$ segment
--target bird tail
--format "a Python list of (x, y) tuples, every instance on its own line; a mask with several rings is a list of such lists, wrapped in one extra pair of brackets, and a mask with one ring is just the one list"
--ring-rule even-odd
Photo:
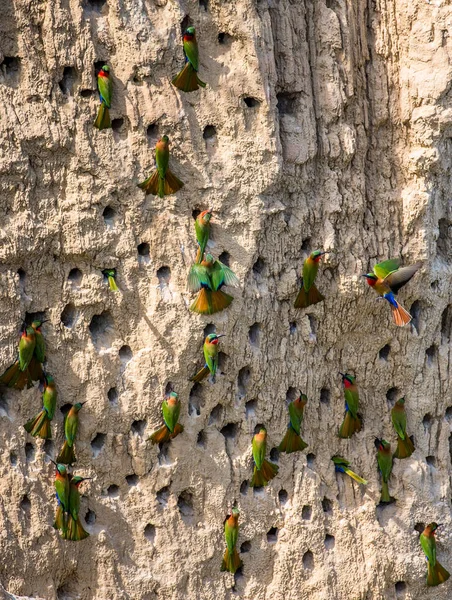
[(169, 168), (167, 168), (164, 181), (164, 195), (170, 195), (175, 193), (184, 186), (183, 182), (173, 174)]
[(32, 381), (28, 368), (24, 371), (20, 370), (19, 362), (17, 360), (15, 363), (6, 369), (6, 370), (0, 377), (0, 382), (10, 388), (21, 390), (23, 390), (27, 385), (27, 389), (33, 386)]
[(436, 563), (432, 566), (429, 561), (428, 563), (427, 586), (436, 586), (441, 584), (448, 580), (450, 576), (450, 574), (436, 559)]
[(173, 78), (172, 82), (176, 87), (185, 92), (188, 92), (198, 90), (200, 86), (204, 88), (206, 87), (206, 83), (200, 80), (197, 73), (193, 67), (190, 62), (187, 61), (185, 65), (181, 71)]
[(176, 177), (168, 168), (164, 179), (159, 176), (158, 170), (155, 170), (148, 178), (138, 185), (141, 189), (145, 190), (146, 194), (150, 194), (157, 195), (161, 198), (167, 195), (170, 195), (176, 192), (184, 186), (183, 182)]
[(391, 309), (393, 318), (395, 325), (402, 327), (408, 324), (412, 320), (412, 316), (395, 300), (395, 305), (391, 303)]
[(73, 444), (71, 447), (66, 439), (56, 460), (57, 463), (61, 464), (70, 465), (76, 462), (76, 459)]
[(113, 276), (108, 276), (109, 287), (111, 291), (119, 291), (119, 289)]
[(290, 425), (287, 429), (286, 433), (282, 441), (278, 447), (278, 450), (282, 452), (291, 453), (304, 450), (308, 445), (295, 431)]
[(382, 480), (382, 484), (381, 493), (380, 503), (390, 503), (394, 500), (393, 499), (390, 495), (388, 486), (388, 482)]
[(94, 123), (94, 127), (98, 128), (100, 130), (111, 128), (111, 121), (108, 107), (102, 102), (99, 108), (98, 114), (96, 119)]
[(59, 504), (56, 511), (55, 520), (53, 526), (54, 528), (58, 530), (62, 530), (63, 528), (63, 515), (64, 515), (62, 506), (63, 505)]
[(210, 371), (208, 367), (206, 365), (201, 369), (192, 377), (191, 377), (189, 381), (196, 382), (200, 382), (207, 377)]
[(171, 436), (171, 433), (165, 423), (163, 426), (151, 435), (148, 439), (151, 440), (153, 444), (159, 444), (167, 442), (171, 437), (175, 437), (176, 436)]
[(39, 414), (28, 421), (24, 426), (25, 430), (29, 433), (34, 437), (39, 437), (43, 439), (51, 439), (51, 427), (50, 420), (48, 416), (47, 412), (44, 408)]
[(264, 460), (260, 469), (255, 466), (252, 480), (250, 484), (251, 487), (259, 487), (266, 486), (268, 482), (276, 476), (278, 472), (279, 468), (278, 466), (264, 459)]
[(201, 288), (196, 298), (190, 306), (191, 311), (201, 314), (213, 314), (221, 311), (228, 307), (233, 302), (233, 297), (220, 290), (214, 291), (205, 288)]
[[(28, 367), (28, 376), (31, 381), (35, 381), (42, 380), (43, 378), (42, 364), (39, 361), (35, 356), (33, 356)], [(26, 385), (31, 388), (32, 383)]]
[(234, 548), (231, 554), (227, 548), (225, 551), (221, 567), (221, 571), (228, 571), (231, 573), (235, 574), (238, 569), (243, 564), (240, 558), (236, 548)]
[(178, 435), (184, 431), (184, 427), (180, 424), (178, 422), (174, 428), (174, 431), (169, 435), (170, 439), (173, 439)]
[(88, 537), (89, 533), (84, 529), (80, 521), (79, 516), (75, 521), (71, 515), (69, 518), (67, 534), (66, 539), (73, 541), (79, 541), (84, 539)]
[(156, 169), (149, 177), (137, 186), (142, 189), (146, 192), (146, 195), (151, 194), (155, 195), (159, 195), (159, 173)]
[(348, 468), (344, 467), (344, 472), (350, 476), (350, 477), (356, 481), (361, 484), (365, 485), (369, 484), (367, 483), (369, 482), (359, 476)]
[(301, 287), (294, 304), (294, 308), (305, 308), (309, 306), (320, 302), (324, 300), (324, 296), (320, 293), (315, 284), (312, 284), (308, 292), (304, 290), (303, 281)]
[(410, 438), (409, 438), (407, 434), (404, 440), (399, 437), (397, 441), (397, 448), (394, 454), (394, 458), (402, 459), (407, 458), (412, 455), (415, 449), (414, 445)]
[(338, 434), (340, 438), (350, 438), (355, 432), (359, 432), (361, 430), (362, 424), (361, 420), (358, 416), (354, 417), (349, 410), (347, 410), (342, 424), (340, 427)]

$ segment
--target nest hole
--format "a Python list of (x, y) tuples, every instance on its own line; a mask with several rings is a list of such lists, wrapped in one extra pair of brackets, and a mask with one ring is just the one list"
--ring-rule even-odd
[(320, 402), (325, 405), (328, 406), (330, 405), (330, 396), (331, 398), (330, 390), (326, 388), (322, 388), (320, 392)]
[(72, 268), (74, 269), (71, 269), (68, 275), (68, 280), (71, 284), (72, 285), (78, 287), (81, 285), (83, 274), (81, 270), (77, 268)]
[(147, 524), (144, 530), (144, 536), (152, 545), (155, 541), (156, 530), (154, 525), (149, 523), (150, 524)]
[(162, 267), (158, 269), (156, 273), (159, 283), (161, 286), (166, 285), (168, 285), (171, 277), (171, 271), (169, 267), (167, 266), (162, 266)]
[(96, 521), (96, 514), (93, 510), (89, 509), (88, 509), (85, 515), (85, 522), (89, 525), (94, 525), (94, 524)]
[(302, 561), (303, 567), (307, 570), (312, 571), (314, 568), (314, 558), (312, 553), (309, 549), (303, 556)]
[(274, 544), (277, 542), (278, 536), (278, 530), (276, 527), (272, 527), (267, 533), (267, 542), (270, 544)]
[(106, 437), (107, 437), (105, 433), (97, 433), (95, 437), (92, 439), (91, 443), (92, 453), (94, 458), (96, 458), (101, 452), (104, 446), (106, 441)]
[(244, 97), (243, 100), (244, 103), (247, 108), (257, 108), (261, 105), (261, 101), (254, 97), (249, 96), (251, 97)]
[(332, 514), (333, 510), (333, 508), (331, 500), (326, 497), (325, 496), (322, 500), (322, 509), (324, 513), (328, 514)]
[(240, 547), (240, 552), (241, 554), (249, 552), (251, 549), (251, 543), (250, 541), (246, 541), (242, 543)]
[(113, 404), (117, 404), (118, 402), (119, 395), (118, 391), (116, 387), (113, 387), (108, 390), (107, 395), (109, 402)]
[(156, 495), (157, 500), (160, 505), (165, 506), (167, 505), (169, 498), (170, 494), (170, 490), (169, 486), (165, 486), (158, 491)]
[(301, 512), (303, 521), (304, 520), (310, 520), (312, 516), (312, 507), (308, 505), (304, 505), (302, 508), (302, 512)]
[(247, 419), (250, 419), (255, 417), (256, 416), (257, 406), (257, 400), (254, 399), (249, 401), (245, 404), (245, 414)]
[(35, 448), (33, 444), (29, 442), (28, 441), (25, 445), (25, 453), (26, 461), (29, 462), (33, 462), (35, 459)]
[(278, 496), (279, 502), (282, 506), (286, 504), (288, 501), (288, 494), (286, 490), (282, 489), (278, 492)]
[(143, 436), (147, 424), (147, 420), (136, 420), (132, 422), (131, 428), (133, 433), (139, 435), (139, 436)]
[(389, 360), (388, 359), (391, 348), (389, 344), (387, 344), (381, 348), (379, 352), (379, 359), (385, 361)]
[(333, 535), (327, 534), (325, 537), (324, 541), (324, 545), (326, 550), (330, 550), (334, 549), (335, 545), (335, 539)]
[(177, 504), (179, 511), (183, 517), (190, 517), (194, 515), (193, 500), (193, 495), (190, 491), (186, 490), (179, 495)]
[(77, 313), (75, 305), (71, 303), (68, 303), (61, 314), (61, 321), (66, 328), (72, 328), (76, 321)]
[(220, 432), (226, 439), (234, 440), (236, 438), (237, 434), (237, 424), (235, 423), (228, 423), (227, 425), (223, 426)]
[(77, 77), (76, 69), (71, 66), (64, 67), (62, 79), (59, 81), (59, 85), (61, 92), (65, 95), (73, 95), (73, 90)]
[(111, 484), (107, 489), (107, 493), (108, 497), (113, 498), (117, 498), (119, 495), (119, 486), (115, 484)]
[(221, 404), (217, 404), (212, 410), (209, 416), (209, 419), (208, 424), (210, 425), (214, 424), (220, 421), (222, 415), (223, 407)]
[(249, 482), (250, 481), (246, 480), (242, 482), (240, 486), (240, 493), (245, 496), (246, 496), (249, 488)]

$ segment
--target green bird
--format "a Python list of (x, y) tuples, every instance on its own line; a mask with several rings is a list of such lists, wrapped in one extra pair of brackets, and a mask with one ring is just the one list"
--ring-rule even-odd
[(320, 260), (326, 252), (320, 250), (316, 250), (307, 257), (303, 265), (301, 287), (294, 304), (294, 308), (305, 308), (320, 302), (324, 300), (324, 296), (320, 293), (315, 284), (316, 279), (319, 267)]
[(240, 513), (238, 509), (234, 507), (232, 510), (232, 514), (227, 517), (224, 523), (224, 532), (226, 543), (226, 548), (222, 562), (221, 571), (228, 571), (231, 573), (235, 574), (238, 568), (242, 567), (242, 562), (237, 551), (236, 546), (238, 538), (238, 534), (239, 528), (238, 521)]
[(221, 337), (225, 337), (225, 334), (220, 334), (210, 333), (205, 339), (203, 349), (205, 361), (204, 367), (190, 379), (190, 381), (199, 382), (203, 380), (210, 372), (210, 378), (212, 383), (215, 383), (216, 374), (218, 366), (218, 344)]
[(255, 463), (253, 476), (250, 485), (252, 487), (259, 487), (266, 486), (270, 480), (274, 478), (277, 474), (279, 469), (278, 466), (270, 462), (265, 459), (266, 449), (267, 432), (265, 428), (261, 428), (259, 432), (255, 434), (252, 443), (252, 451), (254, 463)]
[(389, 443), (383, 439), (377, 439), (374, 441), (377, 448), (377, 460), (378, 466), (382, 479), (382, 483), (380, 503), (390, 503), (395, 499), (390, 496), (388, 485), (393, 466), (393, 458), (391, 452), (391, 448)]
[(403, 459), (411, 456), (415, 449), (412, 441), (406, 432), (407, 419), (406, 412), (404, 407), (405, 399), (401, 397), (395, 404), (391, 411), (391, 418), (398, 437), (397, 442), (397, 448), (394, 454), (394, 458)]
[(90, 535), (83, 527), (80, 521), (79, 515), (80, 509), (80, 498), (79, 487), (82, 482), (91, 479), (78, 476), (73, 476), (70, 480), (69, 503), (69, 516), (67, 534), (66, 539), (73, 541), (79, 541), (86, 538)]
[(350, 469), (349, 468), (350, 463), (344, 458), (337, 455), (332, 457), (332, 461), (334, 462), (335, 466), (335, 471), (337, 472), (344, 473), (348, 475), (353, 479), (359, 483), (365, 485), (367, 485), (368, 482), (359, 476)]
[(236, 286), (240, 283), (234, 272), (228, 267), (218, 260), (215, 260), (211, 254), (207, 254), (205, 259), (199, 264), (195, 264), (191, 267), (188, 278), (188, 287), (190, 291), (199, 293), (189, 308), (192, 311), (201, 314), (213, 314), (221, 311), (228, 307), (232, 302), (234, 298), (221, 290), (222, 286)]
[(300, 432), (301, 424), (303, 420), (304, 408), (307, 402), (307, 396), (303, 394), (298, 398), (290, 403), (288, 408), (290, 420), (286, 433), (278, 448), (279, 451), (289, 453), (303, 450), (308, 446), (300, 436)]
[(436, 530), (442, 525), (432, 522), (426, 526), (420, 536), (420, 543), (423, 551), (426, 556), (428, 562), (427, 583), (428, 586), (437, 586), (449, 579), (450, 573), (436, 560), (436, 543), (435, 536)]
[(174, 77), (171, 83), (184, 92), (191, 92), (199, 89), (199, 85), (205, 89), (206, 85), (198, 76), (199, 62), (199, 53), (195, 29), (194, 27), (188, 27), (184, 33), (183, 38), (183, 47), (186, 64), (179, 74)]
[(55, 486), (56, 493), (58, 504), (54, 525), (54, 528), (61, 530), (64, 538), (66, 537), (68, 530), (69, 503), (70, 485), (70, 481), (68, 472), (65, 466), (61, 464), (58, 464), (52, 461), (56, 467)]
[(44, 338), (41, 329), (42, 324), (47, 321), (41, 321), (37, 320), (32, 322), (31, 326), (35, 333), (35, 342), (34, 355), (37, 361), (42, 364), (45, 361), (46, 349)]
[(0, 382), (8, 387), (20, 390), (32, 387), (34, 381), (42, 380), (43, 376), (42, 367), (41, 363), (45, 360), (45, 343), (40, 328), (43, 322), (38, 321), (34, 321), (30, 327), (24, 325), (22, 329), (21, 337), (19, 342), (18, 357), (12, 365), (8, 367), (0, 377)]
[(149, 440), (151, 440), (153, 444), (158, 444), (166, 442), (175, 437), (184, 430), (183, 426), (178, 423), (181, 408), (181, 404), (177, 393), (171, 392), (168, 397), (163, 400), (161, 407), (164, 421), (164, 425), (150, 436)]
[(210, 234), (211, 222), (212, 214), (213, 210), (209, 209), (201, 212), (197, 217), (195, 221), (195, 229), (197, 242), (199, 247), (198, 250), (196, 261), (199, 265), (203, 259), (206, 248), (209, 240)]
[(358, 415), (359, 401), (359, 395), (355, 377), (349, 374), (340, 373), (344, 387), (345, 407), (346, 410), (344, 419), (338, 434), (340, 438), (349, 438), (356, 432), (360, 432), (362, 425), (361, 420)]
[(155, 153), (156, 165), (157, 167), (148, 178), (137, 186), (144, 190), (146, 194), (150, 194), (157, 195), (162, 198), (167, 195), (173, 194), (183, 187), (184, 183), (174, 175), (169, 168), (169, 139), (166, 134), (156, 143)]
[(55, 413), (57, 398), (57, 392), (54, 380), (51, 375), (45, 374), (44, 377), (44, 388), (42, 396), (43, 409), (38, 414), (27, 422), (24, 426), (25, 430), (34, 437), (39, 437), (43, 439), (51, 439), (51, 421), (53, 420)]
[(109, 287), (111, 291), (119, 291), (119, 289), (116, 283), (116, 277), (117, 273), (115, 268), (111, 268), (113, 269), (106, 269), (102, 270), (102, 274), (108, 279)]
[(36, 337), (35, 330), (31, 327), (26, 327), (22, 334), (19, 344), (19, 366), (21, 371), (25, 371), (28, 367), (32, 359), (34, 352), (36, 344)]
[(100, 130), (111, 128), (111, 121), (109, 111), (111, 107), (112, 97), (112, 81), (110, 75), (110, 68), (108, 65), (104, 65), (99, 72), (97, 78), (97, 82), (101, 105), (100, 105), (97, 117), (93, 126)]
[(70, 465), (76, 462), (76, 458), (74, 450), (74, 444), (79, 422), (79, 412), (86, 402), (81, 403), (79, 402), (73, 405), (65, 417), (64, 422), (65, 441), (57, 458), (57, 463)]

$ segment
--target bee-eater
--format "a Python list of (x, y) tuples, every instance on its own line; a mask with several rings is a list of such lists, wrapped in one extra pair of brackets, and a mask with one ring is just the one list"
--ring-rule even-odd
[(32, 326), (28, 327), (24, 325), (19, 343), (18, 357), (14, 363), (9, 367), (5, 371), (0, 377), (0, 382), (11, 388), (22, 390), (27, 386), (28, 388), (32, 387), (34, 381), (41, 380), (43, 376), (42, 368), (41, 364), (45, 358), (45, 345), (40, 328), (42, 322), (38, 321), (34, 321)]
[(360, 432), (362, 425), (361, 420), (358, 415), (359, 403), (359, 398), (358, 389), (356, 383), (356, 378), (349, 374), (340, 373), (344, 387), (345, 407), (346, 410), (344, 419), (338, 434), (340, 438), (349, 438), (356, 432)]
[(80, 498), (79, 487), (82, 482), (91, 478), (85, 478), (78, 476), (73, 476), (70, 480), (69, 503), (69, 516), (67, 534), (66, 539), (73, 541), (79, 541), (88, 537), (89, 533), (84, 529), (80, 521), (79, 515), (80, 509)]
[(344, 458), (337, 455), (332, 457), (332, 461), (334, 462), (335, 466), (335, 471), (337, 472), (344, 473), (348, 475), (353, 479), (359, 483), (367, 486), (367, 481), (359, 476), (350, 469), (349, 470), (349, 465), (350, 465), (349, 461)]
[(325, 297), (320, 293), (315, 284), (316, 277), (318, 272), (319, 264), (321, 258), (326, 252), (320, 250), (316, 250), (304, 261), (302, 273), (302, 280), (301, 287), (294, 304), (294, 308), (305, 308), (309, 306), (321, 302)]
[(210, 378), (212, 383), (215, 383), (216, 374), (218, 366), (218, 344), (221, 337), (225, 337), (225, 334), (220, 334), (210, 333), (205, 339), (203, 349), (205, 361), (204, 367), (190, 379), (190, 381), (199, 382), (203, 380), (210, 373), (211, 377)]
[(150, 436), (149, 440), (151, 440), (153, 444), (166, 442), (175, 437), (184, 430), (183, 426), (178, 423), (181, 408), (181, 404), (177, 393), (171, 392), (168, 397), (163, 400), (161, 407), (164, 421), (164, 425)]
[(46, 348), (44, 338), (42, 334), (41, 327), (45, 321), (35, 320), (37, 321), (33, 321), (31, 326), (35, 333), (35, 342), (34, 355), (39, 362), (40, 363), (44, 363), (45, 359)]
[(254, 463), (255, 463), (253, 475), (250, 485), (252, 487), (259, 487), (266, 486), (270, 480), (274, 478), (277, 474), (279, 469), (278, 466), (270, 462), (265, 459), (266, 449), (267, 432), (265, 428), (261, 428), (259, 432), (255, 434), (252, 443), (252, 451)]
[(210, 223), (212, 216), (212, 208), (201, 212), (197, 217), (195, 221), (195, 228), (196, 236), (199, 248), (198, 250), (196, 262), (201, 263), (209, 240), (210, 234), (211, 223)]
[(158, 195), (161, 198), (167, 195), (173, 194), (183, 187), (184, 183), (174, 175), (169, 168), (169, 139), (166, 134), (156, 143), (155, 156), (157, 169), (144, 181), (137, 185), (148, 194)]
[(198, 90), (200, 86), (205, 88), (206, 84), (198, 78), (199, 60), (199, 53), (195, 29), (194, 27), (188, 27), (184, 33), (183, 38), (183, 47), (185, 58), (185, 67), (173, 78), (172, 82), (176, 87), (185, 92), (188, 92)]
[(116, 282), (116, 270), (117, 269), (114, 268), (110, 269), (106, 269), (102, 270), (102, 274), (108, 279), (109, 287), (111, 291), (119, 291)]
[(377, 461), (382, 480), (381, 496), (380, 501), (382, 503), (390, 503), (394, 500), (390, 495), (388, 485), (393, 466), (393, 458), (391, 452), (391, 448), (389, 443), (383, 439), (377, 439), (374, 441), (377, 448)]
[(406, 400), (402, 398), (397, 401), (392, 409), (391, 414), (392, 422), (398, 437), (397, 444), (397, 448), (394, 454), (394, 458), (403, 459), (411, 456), (415, 449), (414, 445), (406, 431), (407, 419), (406, 413), (404, 405)]
[(51, 421), (53, 420), (55, 412), (57, 399), (57, 392), (54, 380), (51, 375), (45, 374), (44, 377), (44, 389), (42, 395), (43, 408), (38, 414), (27, 422), (24, 426), (25, 430), (33, 436), (42, 438), (43, 439), (51, 439)]
[(227, 549), (226, 548), (222, 562), (221, 571), (228, 571), (234, 574), (242, 564), (242, 562), (237, 551), (236, 546), (238, 538), (238, 534), (239, 528), (238, 521), (240, 513), (238, 509), (234, 507), (232, 510), (232, 514), (227, 517), (224, 523), (224, 531)]
[(308, 446), (300, 436), (300, 432), (301, 424), (303, 420), (304, 408), (307, 402), (307, 396), (303, 394), (298, 398), (290, 403), (288, 408), (290, 421), (285, 435), (278, 448), (279, 451), (289, 453), (303, 450)]
[(66, 537), (68, 530), (70, 482), (68, 472), (65, 466), (61, 464), (54, 463), (56, 467), (55, 484), (54, 482), (58, 502), (58, 506), (54, 524), (54, 528), (61, 530), (63, 537)]
[(97, 75), (97, 82), (101, 105), (100, 105), (97, 117), (93, 125), (100, 130), (111, 128), (111, 121), (109, 111), (111, 107), (112, 95), (112, 81), (110, 75), (110, 68), (108, 65), (104, 65)]
[(74, 450), (74, 444), (79, 422), (79, 411), (86, 402), (80, 403), (80, 402), (73, 405), (65, 417), (64, 424), (65, 440), (57, 459), (58, 463), (70, 465), (76, 462), (76, 458)]
[(189, 310), (201, 314), (213, 314), (221, 311), (228, 307), (233, 300), (232, 296), (227, 294), (220, 289), (224, 286), (237, 286), (239, 282), (238, 278), (232, 270), (218, 260), (215, 260), (211, 254), (207, 254), (204, 260), (199, 264), (195, 264), (191, 267), (188, 278), (188, 289), (193, 292), (199, 291), (198, 295), (191, 305)]
[(448, 580), (451, 574), (436, 560), (436, 544), (435, 535), (437, 528), (442, 526), (434, 522), (427, 525), (420, 536), (420, 543), (423, 551), (427, 558), (428, 563), (427, 582), (427, 586), (436, 586)]
[(376, 291), (379, 296), (386, 299), (390, 305), (394, 321), (397, 326), (403, 326), (407, 324), (411, 321), (412, 317), (398, 302), (395, 297), (397, 293), (414, 275), (422, 265), (422, 261), (410, 266), (400, 268), (400, 261), (397, 259), (390, 259), (374, 266), (373, 272), (362, 275), (366, 278), (368, 284)]

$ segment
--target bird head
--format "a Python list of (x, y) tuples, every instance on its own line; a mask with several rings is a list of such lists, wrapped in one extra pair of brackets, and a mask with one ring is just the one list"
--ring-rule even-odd
[(199, 214), (198, 218), (200, 221), (209, 223), (210, 220), (212, 216), (213, 209), (209, 209), (204, 211), (203, 211)]
[(192, 26), (191, 26), (187, 28), (185, 32), (185, 35), (191, 36), (195, 36), (195, 28)]
[(350, 386), (355, 384), (356, 378), (353, 376), (349, 374), (339, 373), (342, 377), (342, 379), (343, 383), (346, 388), (350, 387)]
[(169, 142), (169, 137), (167, 135), (163, 135), (160, 141), (165, 142), (163, 143), (168, 144)]
[(77, 487), (84, 481), (92, 479), (90, 478), (86, 478), (79, 476), (74, 476), (71, 481), (71, 483)]
[(396, 405), (401, 406), (403, 406), (405, 403), (405, 398), (403, 397), (399, 399), (396, 403)]
[(368, 274), (363, 274), (362, 277), (365, 277), (367, 281), (367, 282), (370, 286), (374, 286), (376, 283), (378, 279), (378, 277), (373, 273), (366, 273)]
[(101, 70), (106, 74), (109, 75), (110, 69), (111, 68), (107, 65), (103, 65)]
[(178, 398), (178, 394), (175, 392), (171, 392), (167, 398), (167, 402), (168, 404), (173, 406), (177, 404), (179, 402)]
[(206, 338), (206, 343), (214, 344), (218, 344), (219, 340), (221, 337), (225, 337), (225, 334), (220, 334), (210, 333)]
[(326, 252), (320, 250), (316, 250), (311, 253), (310, 258), (317, 263), (318, 262), (319, 262), (321, 258)]

